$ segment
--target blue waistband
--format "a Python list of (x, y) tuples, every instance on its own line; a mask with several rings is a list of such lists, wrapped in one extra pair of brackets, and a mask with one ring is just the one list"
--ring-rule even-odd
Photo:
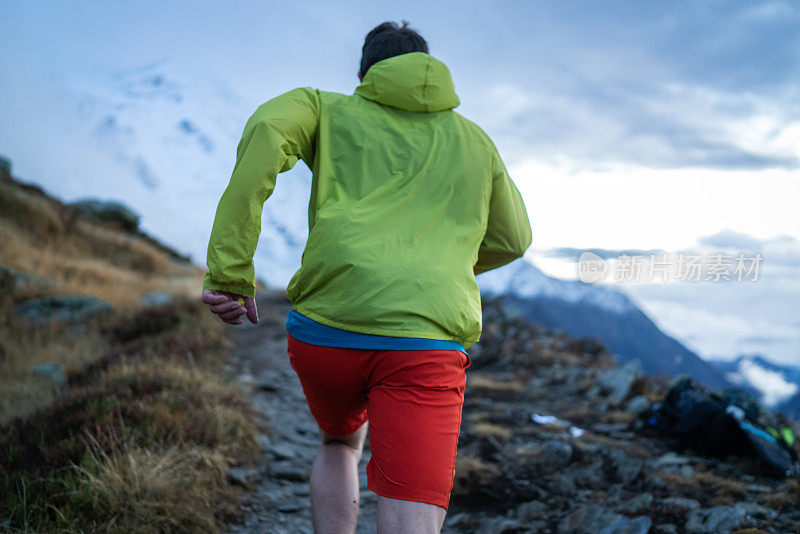
[(374, 335), (349, 331), (322, 324), (307, 317), (292, 309), (287, 316), (286, 329), (294, 338), (309, 344), (332, 347), (381, 350), (457, 350), (467, 354), (463, 346), (456, 341)]

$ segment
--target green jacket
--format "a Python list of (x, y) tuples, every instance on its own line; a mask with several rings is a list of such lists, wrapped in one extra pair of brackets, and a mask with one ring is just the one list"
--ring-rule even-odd
[(300, 158), (312, 169), (313, 178), (308, 213), (309, 233), (300, 268), (288, 284), (287, 295), (297, 312), (328, 326), (369, 334), (451, 340), (468, 347), (480, 339), (481, 309), (479, 290), (474, 275), (496, 268), (522, 256), (531, 243), (531, 228), (523, 201), (491, 139), (475, 124), (453, 110), (459, 103), (447, 66), (427, 53), (415, 52), (386, 59), (372, 65), (352, 96), (305, 87), (292, 90), (260, 105), (245, 125), (231, 179), (219, 202), (209, 243), (204, 288), (217, 289), (252, 297), (255, 291), (253, 257), (259, 237), (263, 204), (272, 193), (278, 173), (291, 169)]

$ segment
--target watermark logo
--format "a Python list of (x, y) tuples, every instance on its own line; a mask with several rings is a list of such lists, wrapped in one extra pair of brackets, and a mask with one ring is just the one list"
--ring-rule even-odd
[(656, 281), (711, 282), (755, 282), (759, 279), (761, 265), (765, 259), (760, 253), (746, 254), (742, 252), (735, 254), (718, 252), (707, 254), (695, 254), (685, 253), (675, 254), (629, 255), (623, 254), (615, 258), (604, 259), (595, 253), (586, 250), (580, 256), (577, 263), (578, 279), (584, 282), (593, 283), (611, 278), (616, 282), (632, 282), (636, 283)]
[(578, 279), (587, 283), (592, 283), (600, 281), (606, 278), (609, 273), (610, 269), (609, 263), (598, 255), (589, 251), (585, 251), (580, 256), (577, 264), (578, 272)]

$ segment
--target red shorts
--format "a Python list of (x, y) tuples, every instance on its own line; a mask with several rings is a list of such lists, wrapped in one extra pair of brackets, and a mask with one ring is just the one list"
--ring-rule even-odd
[(308, 344), (288, 335), (288, 351), (291, 365), (300, 379), (311, 413), (322, 430), (337, 437), (354, 433), (368, 419), (371, 458), (367, 465), (367, 485), (370, 490), (385, 497), (434, 504), (447, 509), (455, 471), (455, 461), (465, 389), (465, 372), (471, 361), (465, 353), (455, 350), (379, 350), (326, 347)]

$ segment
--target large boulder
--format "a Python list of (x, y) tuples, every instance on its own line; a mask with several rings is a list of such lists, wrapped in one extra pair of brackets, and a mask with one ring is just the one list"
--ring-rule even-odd
[(87, 198), (70, 203), (69, 206), (79, 214), (97, 219), (106, 222), (113, 222), (118, 224), (127, 230), (133, 232), (137, 230), (140, 222), (140, 216), (130, 208), (120, 202), (109, 200), (102, 200)]
[(48, 297), (29, 299), (17, 304), (14, 308), (15, 315), (21, 320), (32, 325), (46, 324), (52, 321), (64, 323), (73, 323), (82, 321), (93, 316), (112, 311), (113, 307), (110, 303), (93, 297), (81, 295), (60, 295)]

